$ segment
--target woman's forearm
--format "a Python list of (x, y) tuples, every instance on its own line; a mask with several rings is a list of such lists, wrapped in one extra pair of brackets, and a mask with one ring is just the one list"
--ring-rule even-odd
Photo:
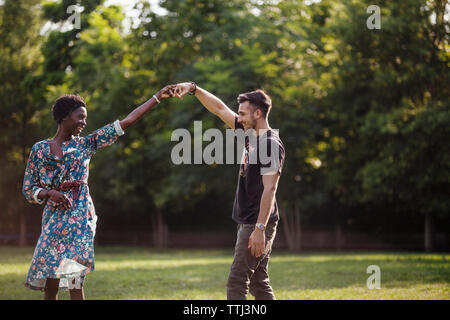
[(158, 91), (158, 93), (148, 100), (143, 104), (132, 111), (126, 118), (121, 121), (120, 122), (120, 126), (121, 126), (124, 131), (140, 119), (149, 111), (156, 105), (158, 104), (158, 101), (161, 101), (161, 95)]
[(154, 95), (147, 101), (143, 104), (132, 111), (124, 120), (120, 121), (120, 125), (124, 131), (125, 130), (132, 125), (141, 118), (156, 105), (160, 103), (162, 99), (165, 99), (173, 96), (174, 90), (177, 85), (168, 85), (163, 88)]

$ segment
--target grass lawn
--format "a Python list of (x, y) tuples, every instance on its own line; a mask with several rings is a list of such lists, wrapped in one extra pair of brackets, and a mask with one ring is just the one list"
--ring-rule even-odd
[[(450, 254), (400, 253), (385, 252), (381, 253), (292, 253), (274, 250), (269, 267), (271, 282), (277, 299), (316, 299), (450, 299)], [(173, 250), (159, 251), (146, 248), (124, 247), (97, 247), (96, 252), (96, 270), (88, 275), (85, 285), (86, 299), (215, 299), (226, 299), (226, 282), (233, 255), (233, 250)], [(44, 293), (26, 288), (24, 283), (34, 248), (0, 247), (0, 299), (42, 299)], [(366, 272), (368, 265), (378, 265), (381, 271), (381, 289), (368, 289), (366, 283), (369, 276)], [(61, 290), (59, 299), (69, 299), (69, 293)]]

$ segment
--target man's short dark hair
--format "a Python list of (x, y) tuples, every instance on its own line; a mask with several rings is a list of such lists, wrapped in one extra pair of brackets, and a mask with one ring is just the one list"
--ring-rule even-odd
[(240, 94), (239, 95), (237, 99), (238, 103), (241, 104), (247, 101), (255, 108), (257, 108), (261, 110), (264, 118), (265, 120), (272, 106), (272, 102), (270, 97), (262, 90), (259, 89), (254, 91)]
[(66, 117), (70, 115), (73, 111), (80, 107), (87, 107), (84, 101), (79, 95), (69, 94), (65, 94), (56, 100), (52, 107), (52, 111), (54, 119), (58, 124)]

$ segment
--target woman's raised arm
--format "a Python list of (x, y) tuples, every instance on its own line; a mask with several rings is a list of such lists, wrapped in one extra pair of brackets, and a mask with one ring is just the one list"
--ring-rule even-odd
[(159, 104), (161, 100), (167, 98), (172, 97), (175, 89), (176, 85), (168, 85), (162, 89), (143, 104), (135, 109), (124, 119), (120, 121), (120, 125), (124, 131), (128, 128), (141, 118), (157, 104)]

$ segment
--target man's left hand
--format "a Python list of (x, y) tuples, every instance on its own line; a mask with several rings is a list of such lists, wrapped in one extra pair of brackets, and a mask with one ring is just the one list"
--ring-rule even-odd
[(265, 235), (264, 231), (257, 229), (255, 229), (250, 236), (249, 241), (248, 248), (251, 249), (251, 254), (256, 257), (258, 257), (264, 253), (265, 247)]

